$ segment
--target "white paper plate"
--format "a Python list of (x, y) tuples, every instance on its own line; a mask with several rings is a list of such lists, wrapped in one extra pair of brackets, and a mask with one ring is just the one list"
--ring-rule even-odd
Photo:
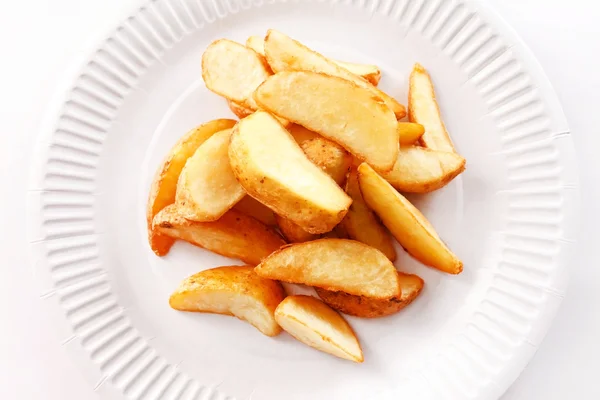
[[(495, 399), (502, 394), (518, 375), (542, 340), (565, 290), (576, 225), (577, 179), (574, 151), (565, 118), (550, 85), (536, 62), (511, 30), (481, 3), (436, 0), (313, 2), (157, 0), (135, 11), (103, 40), (94, 53), (70, 79), (70, 90), (57, 102), (41, 138), (29, 196), (31, 255), (43, 297), (53, 304), (64, 347), (71, 351), (97, 391), (109, 398), (172, 399)], [(232, 262), (187, 244), (178, 242), (166, 258), (156, 258), (147, 246), (144, 215), (150, 179), (168, 149), (187, 130), (209, 119), (231, 116), (224, 100), (206, 90), (200, 76), (200, 55), (209, 43), (222, 36), (243, 42), (251, 34), (262, 34), (269, 28), (277, 28), (334, 58), (378, 64), (384, 72), (381, 87), (405, 103), (408, 75), (416, 60), (431, 71), (444, 119), (460, 153), (467, 158), (467, 171), (441, 191), (413, 199), (454, 251), (464, 260), (464, 273), (452, 277), (421, 265), (400, 251), (398, 268), (420, 274), (427, 282), (421, 298), (397, 316), (375, 320), (350, 319), (364, 347), (365, 363), (360, 366), (317, 352), (283, 334), (273, 340), (234, 318), (174, 312), (166, 299), (182, 278), (200, 270)]]

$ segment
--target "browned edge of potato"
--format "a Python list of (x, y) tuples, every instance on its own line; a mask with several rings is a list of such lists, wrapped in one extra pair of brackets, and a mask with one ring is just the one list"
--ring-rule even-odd
[(255, 199), (250, 196), (246, 196), (236, 204), (233, 208), (245, 214), (258, 220), (264, 224), (268, 226), (276, 226), (277, 224), (274, 213), (267, 207)]
[(161, 235), (152, 228), (152, 222), (156, 214), (167, 206), (173, 204), (175, 200), (177, 184), (180, 174), (190, 156), (192, 156), (200, 145), (215, 133), (223, 130), (232, 128), (235, 125), (236, 121), (228, 119), (216, 119), (201, 125), (191, 130), (187, 133), (172, 147), (155, 174), (149, 195), (146, 214), (149, 244), (154, 253), (159, 256), (165, 256), (175, 241), (169, 236)]

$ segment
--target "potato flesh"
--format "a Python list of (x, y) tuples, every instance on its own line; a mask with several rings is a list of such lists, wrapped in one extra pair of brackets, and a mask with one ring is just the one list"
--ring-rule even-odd
[(454, 152), (454, 147), (450, 137), (441, 118), (439, 107), (435, 95), (433, 84), (427, 71), (419, 64), (415, 64), (409, 80), (409, 99), (408, 104), (410, 121), (421, 124), (425, 128), (425, 132), (421, 138), (422, 145), (433, 150), (450, 152)]
[(395, 267), (383, 253), (376, 249), (359, 242), (351, 240), (327, 238), (286, 246), (275, 252), (261, 262), (256, 269), (257, 274), (264, 277), (290, 283), (296, 283), (323, 288), (329, 290), (340, 291), (377, 298), (389, 298), (399, 295), (398, 278)]
[(234, 174), (247, 193), (270, 208), (276, 213), (290, 219), (309, 233), (321, 233), (330, 231), (344, 216), (351, 202), (349, 198), (330, 177), (308, 160), (293, 138), (270, 114), (260, 111), (240, 121), (234, 130), (230, 146), (229, 155)]
[(367, 91), (343, 79), (311, 72), (282, 72), (269, 78), (255, 91), (255, 98), (260, 107), (274, 114), (303, 126), (339, 144), (355, 156), (381, 170), (391, 170), (399, 153), (399, 139), (395, 117), (388, 107)]
[(176, 200), (180, 213), (186, 218), (195, 221), (213, 221), (219, 218), (244, 197), (246, 193), (233, 174), (229, 160), (228, 152), (231, 128), (215, 134), (199, 147), (193, 156), (189, 158), (180, 176), (177, 189)]
[(398, 122), (398, 126), (399, 140), (401, 147), (415, 144), (422, 136), (424, 133), (424, 128), (421, 124), (410, 122)]
[(211, 43), (202, 55), (202, 76), (208, 89), (226, 98), (247, 108), (256, 110), (257, 106), (252, 96), (254, 91), (271, 73), (261, 56), (255, 52), (240, 44), (226, 39), (221, 39)]
[(331, 60), (305, 46), (297, 41), (278, 31), (272, 29), (269, 30), (265, 39), (265, 56), (273, 72), (278, 73), (284, 71), (308, 71), (321, 73), (347, 80), (367, 90), (374, 96), (383, 100), (385, 103), (398, 119), (403, 118), (406, 114), (405, 107), (399, 103), (394, 99), (374, 86), (369, 82), (345, 68), (341, 67)]
[(274, 336), (280, 333), (281, 329), (276, 322), (274, 316), (275, 309), (285, 297), (284, 289), (278, 282), (259, 277), (254, 273), (252, 266), (224, 266), (202, 271), (184, 280), (180, 286), (171, 296), (169, 302), (171, 307), (179, 311), (208, 312), (234, 316), (251, 324), (267, 336)]
[(436, 151), (421, 147), (415, 146), (402, 147), (396, 163), (391, 171), (387, 172), (382, 172), (381, 176), (400, 191), (410, 193), (427, 193), (441, 188), (446, 185), (465, 169), (465, 159), (456, 153)]
[(256, 265), (267, 256), (286, 243), (273, 229), (246, 215), (236, 210), (231, 210), (224, 214), (219, 220), (210, 222), (196, 222), (187, 220), (179, 214), (175, 205), (171, 205), (162, 210), (154, 219), (154, 228), (161, 234), (186, 241), (190, 243), (227, 257), (239, 259), (249, 264)]
[(236, 204), (233, 208), (247, 215), (256, 219), (264, 224), (268, 226), (272, 226), (277, 225), (275, 218), (275, 214), (267, 207), (255, 199), (249, 196), (246, 196)]
[(374, 214), (368, 207), (361, 194), (356, 171), (352, 171), (349, 175), (346, 184), (346, 191), (353, 201), (353, 202), (346, 216), (342, 222), (342, 226), (344, 227), (350, 238), (354, 239), (378, 249), (384, 253), (392, 262), (396, 260), (396, 252), (392, 242), (391, 236), (384, 226), (378, 221)]
[(228, 119), (217, 119), (206, 123), (190, 131), (185, 135), (173, 146), (161, 165), (158, 170), (152, 184), (147, 205), (147, 224), (149, 241), (151, 249), (159, 256), (163, 256), (167, 254), (175, 240), (168, 236), (158, 234), (152, 227), (152, 223), (154, 218), (158, 212), (175, 202), (177, 185), (180, 174), (186, 163), (189, 157), (193, 155), (199, 146), (215, 133), (227, 129), (231, 128), (235, 125), (236, 121)]
[(378, 215), (384, 224), (407, 252), (422, 263), (448, 273), (455, 274), (462, 272), (462, 263), (448, 248), (442, 241), (429, 222), (415, 207), (367, 164), (363, 162), (358, 169), (360, 188), (367, 205)]
[(308, 296), (295, 295), (288, 297), (280, 303), (275, 312), (275, 319), (283, 329), (298, 340), (316, 349), (344, 359), (360, 363), (364, 360), (361, 347), (352, 329), (342, 316), (316, 298)]
[(300, 243), (310, 241), (319, 238), (319, 235), (309, 233), (304, 230), (299, 226), (293, 222), (286, 218), (276, 215), (275, 218), (277, 222), (278, 227), (288, 243)]

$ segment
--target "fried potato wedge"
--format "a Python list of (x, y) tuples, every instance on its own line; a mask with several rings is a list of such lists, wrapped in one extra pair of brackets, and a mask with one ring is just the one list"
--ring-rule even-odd
[[(354, 63), (334, 60), (330, 60), (339, 66), (346, 69), (354, 74), (359, 76), (365, 79), (373, 85), (377, 86), (381, 77), (381, 70), (375, 65)], [(264, 38), (260, 36), (250, 36), (246, 42), (246, 46), (260, 54), (265, 56)]]
[(386, 316), (394, 314), (405, 308), (408, 305), (419, 295), (424, 285), (424, 281), (417, 275), (398, 272), (400, 285), (401, 295), (388, 299), (381, 300), (362, 296), (357, 296), (337, 291), (338, 292), (329, 291), (319, 288), (315, 288), (316, 292), (325, 304), (338, 311), (353, 316), (364, 318), (374, 318)]
[(403, 192), (414, 193), (427, 193), (441, 188), (446, 185), (458, 175), (464, 171), (466, 162), (464, 158), (453, 152), (449, 152), (435, 151), (427, 148), (415, 146), (401, 147), (398, 159), (391, 171), (387, 172), (382, 172), (381, 176), (385, 179), (397, 189)]
[[(383, 178), (379, 175), (367, 164), (363, 162), (358, 169), (358, 176), (361, 192), (367, 204), (379, 217), (404, 249), (412, 256), (424, 264), (448, 273), (455, 274), (462, 272), (463, 266), (462, 262), (453, 254), (439, 237), (427, 219), (403, 196), (399, 193)], [(278, 255), (277, 251), (273, 256)]]
[(274, 114), (303, 126), (341, 145), (352, 154), (380, 170), (391, 170), (399, 153), (399, 139), (396, 119), (388, 107), (368, 91), (344, 79), (312, 72), (301, 71), (280, 72), (270, 77), (256, 90), (254, 97), (260, 107)]
[(411, 122), (398, 122), (398, 127), (399, 141), (401, 146), (413, 145), (421, 138), (425, 131), (423, 125), (417, 123)]
[(409, 79), (409, 96), (408, 103), (409, 121), (424, 125), (425, 131), (420, 140), (422, 145), (433, 150), (451, 152), (455, 151), (454, 146), (442, 120), (438, 104), (436, 100), (433, 84), (427, 71), (418, 62), (414, 67)]
[(184, 218), (194, 221), (213, 221), (218, 219), (244, 197), (246, 193), (233, 174), (229, 160), (228, 151), (231, 134), (231, 128), (215, 134), (204, 142), (188, 160), (180, 175), (176, 195), (176, 202), (179, 212)]
[(267, 77), (271, 75), (271, 71), (261, 55), (241, 44), (225, 39), (219, 39), (210, 44), (202, 56), (202, 76), (207, 88), (215, 93), (224, 97), (249, 109), (256, 110), (257, 107), (252, 95), (255, 90)]
[(165, 256), (175, 241), (171, 237), (158, 234), (152, 227), (152, 222), (156, 214), (167, 206), (175, 202), (177, 184), (180, 174), (186, 163), (189, 157), (193, 155), (199, 146), (215, 133), (227, 129), (231, 128), (235, 125), (236, 121), (228, 119), (218, 119), (206, 123), (190, 131), (185, 135), (173, 146), (157, 171), (152, 184), (147, 205), (147, 223), (149, 243), (151, 248), (156, 255)]
[(228, 105), (230, 109), (237, 117), (241, 119), (246, 117), (254, 112), (254, 110), (248, 108), (238, 103), (228, 100)]
[(340, 66), (333, 61), (318, 53), (310, 49), (299, 42), (278, 31), (271, 29), (268, 32), (264, 42), (265, 52), (265, 56), (273, 72), (278, 73), (284, 71), (305, 71), (316, 72), (338, 77), (350, 81), (367, 90), (373, 95), (382, 100), (395, 115), (397, 119), (402, 118), (406, 115), (406, 111), (405, 107), (361, 77)]
[(352, 198), (353, 202), (341, 225), (343, 226), (349, 237), (373, 247), (381, 251), (393, 262), (396, 258), (396, 252), (390, 235), (386, 228), (380, 223), (374, 213), (369, 209), (362, 196), (358, 182), (357, 172), (354, 170), (348, 176), (346, 184), (346, 193)]
[(275, 214), (275, 218), (277, 222), (279, 229), (288, 243), (301, 243), (317, 239), (321, 236), (317, 234), (312, 234), (307, 232), (299, 226), (290, 220)]
[(267, 207), (255, 199), (250, 196), (246, 196), (236, 204), (233, 208), (243, 213), (256, 219), (264, 224), (269, 226), (273, 226), (277, 225), (275, 218), (275, 214)]
[(382, 299), (387, 299), (399, 295), (398, 277), (395, 267), (383, 253), (376, 249), (357, 241), (342, 239), (334, 239), (329, 238), (285, 246), (265, 259), (256, 268), (257, 274), (266, 278), (279, 280), (284, 282), (304, 284), (334, 291), (341, 291), (352, 294)]
[(316, 234), (329, 231), (342, 220), (350, 205), (351, 200), (332, 178), (312, 163), (305, 155), (289, 133), (274, 117), (264, 111), (259, 111), (242, 120), (234, 128), (229, 149), (229, 158), (234, 174), (247, 193), (267, 206), (277, 214), (286, 217), (308, 232)]
[(231, 210), (224, 214), (219, 220), (211, 222), (196, 222), (185, 219), (178, 213), (176, 205), (169, 205), (155, 216), (153, 226), (159, 233), (175, 239), (180, 239), (213, 252), (227, 257), (239, 259), (251, 265), (257, 265), (267, 256), (286, 243), (274, 229), (263, 224), (257, 220), (236, 210)]
[(275, 319), (280, 326), (292, 336), (301, 342), (316, 349), (344, 359), (360, 363), (364, 360), (362, 349), (354, 332), (345, 319), (338, 313), (318, 299), (314, 297), (302, 295), (293, 295), (285, 298), (277, 307), (275, 313)]
[(347, 175), (352, 163), (352, 156), (342, 147), (336, 143), (322, 137), (318, 137), (303, 142), (300, 146), (308, 158), (312, 162), (333, 178), (336, 183), (340, 186), (344, 184)]
[(297, 124), (291, 124), (287, 129), (292, 135), (296, 141), (301, 147), (304, 142), (313, 139), (322, 137), (321, 135), (306, 128), (301, 125)]
[(255, 274), (252, 266), (223, 266), (199, 272), (185, 279), (171, 296), (168, 302), (172, 308), (180, 311), (214, 313), (234, 316), (251, 324), (264, 334), (268, 336), (276, 336), (281, 332), (281, 328), (275, 319), (275, 310), (286, 295), (282, 286), (279, 282), (268, 279), (262, 278)]

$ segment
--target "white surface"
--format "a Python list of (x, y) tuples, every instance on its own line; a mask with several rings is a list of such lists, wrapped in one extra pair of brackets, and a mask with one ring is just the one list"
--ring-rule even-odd
[[(78, 378), (78, 373), (57, 344), (60, 339), (46, 333), (51, 318), (43, 313), (43, 303), (35, 298), (34, 284), (28, 287), (18, 283), (31, 280), (24, 252), (24, 227), (15, 223), (22, 218), (24, 203), (18, 195), (24, 190), (26, 182), (15, 172), (19, 163), (28, 162), (17, 149), (22, 149), (35, 126), (36, 118), (52, 92), (52, 81), (69, 63), (70, 58), (81, 49), (86, 50), (85, 39), (118, 13), (119, 5), (114, 2), (86, 6), (86, 10), (74, 2), (60, 1), (48, 6), (41, 2), (38, 8), (18, 8), (3, 25), (3, 37), (19, 38), (19, 48), (14, 40), (4, 44), (4, 50), (18, 50), (22, 46), (30, 51), (19, 51), (16, 57), (20, 65), (4, 64), (2, 109), (5, 132), (2, 137), (1, 171), (9, 174), (3, 181), (7, 192), (16, 195), (2, 197), (3, 210), (9, 207), (5, 216), (5, 226), (11, 226), (10, 235), (3, 231), (3, 253), (8, 255), (0, 283), (2, 291), (2, 314), (5, 318), (5, 328), (0, 341), (0, 351), (3, 357), (0, 391), (6, 398), (90, 398), (89, 387)], [(565, 8), (559, 2), (544, 5), (544, 23), (533, 23), (540, 2), (529, 2), (526, 6), (495, 3), (503, 16), (511, 23), (540, 60), (560, 97), (578, 148), (580, 164), (589, 166), (582, 175), (584, 206), (592, 207), (598, 200), (598, 190), (591, 183), (598, 166), (592, 171), (592, 156), (599, 143), (592, 129), (598, 126), (598, 95), (590, 89), (599, 83), (595, 73), (600, 63), (582, 49), (597, 48), (598, 29), (593, 18), (598, 10), (589, 10), (585, 2)], [(590, 251), (595, 240), (591, 210), (584, 222), (580, 239), (586, 247), (582, 248), (580, 261), (574, 268), (569, 294), (555, 324), (538, 354), (521, 378), (505, 397), (511, 399), (579, 397), (596, 398), (600, 392), (592, 373), (598, 355), (598, 347), (594, 341), (600, 330), (597, 314), (588, 306), (600, 302), (592, 287), (599, 277)], [(26, 14), (28, 18), (28, 26), (13, 26)], [(21, 298), (18, 311), (14, 306), (18, 292)], [(586, 68), (588, 81), (584, 82)], [(3, 205), (8, 199), (10, 206)]]

